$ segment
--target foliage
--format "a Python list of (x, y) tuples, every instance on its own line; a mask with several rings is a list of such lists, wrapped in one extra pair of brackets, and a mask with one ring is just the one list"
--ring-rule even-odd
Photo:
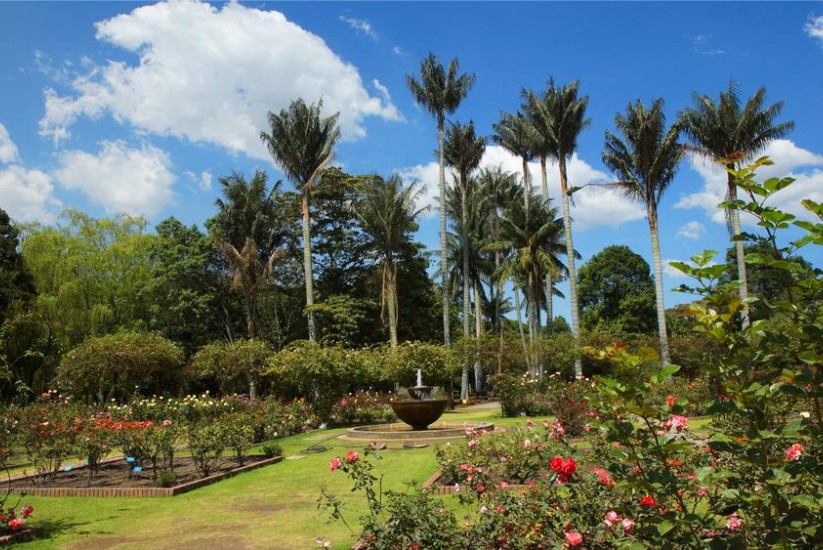
[(241, 466), (245, 463), (247, 451), (255, 440), (256, 418), (251, 412), (234, 412), (218, 418), (216, 422), (221, 424), (225, 427), (226, 447), (234, 451), (235, 458)]
[(243, 339), (230, 342), (219, 341), (207, 345), (200, 349), (190, 360), (187, 369), (190, 377), (196, 379), (211, 379), (216, 380), (221, 394), (226, 395), (236, 392), (255, 384), (258, 377), (265, 369), (268, 359), (273, 353), (271, 348), (264, 340), (247, 340)]
[(270, 358), (266, 374), (271, 381), (272, 387), (275, 392), (288, 396), (301, 395), (311, 402), (316, 413), (327, 422), (330, 418), (332, 407), (342, 396), (367, 382), (366, 373), (357, 353), (335, 346), (322, 346), (314, 342), (300, 341), (291, 344)]
[(153, 387), (157, 391), (163, 384), (180, 380), (181, 374), (179, 368), (183, 361), (182, 352), (170, 341), (155, 333), (121, 332), (114, 334), (90, 338), (66, 354), (60, 362), (56, 379), (61, 388), (78, 398), (102, 403), (114, 398), (127, 398), (139, 392), (141, 387)]
[(201, 422), (188, 426), (187, 434), (188, 446), (196, 468), (201, 477), (208, 477), (220, 461), (227, 445), (228, 428), (221, 422)]
[(602, 329), (633, 333), (653, 332), (656, 326), (654, 289), (649, 265), (644, 259), (625, 246), (609, 246), (593, 256), (579, 269), (579, 289), (583, 326), (588, 329)]
[(350, 424), (388, 423), (398, 421), (391, 404), (396, 397), (395, 393), (383, 394), (366, 390), (359, 390), (344, 396), (334, 407), (332, 411), (332, 418), (334, 422), (342, 424)]
[(34, 288), (31, 276), (24, 265), (19, 249), (19, 230), (9, 217), (5, 210), (0, 207), (0, 325), (8, 316), (10, 307), (13, 301), (20, 300), (27, 300), (33, 296)]
[(399, 384), (403, 386), (416, 386), (417, 370), (421, 371), (422, 379), (425, 385), (434, 386), (446, 386), (452, 381), (457, 372), (459, 361), (445, 346), (420, 342), (404, 342), (393, 350), (388, 350), (380, 355), (382, 365), (380, 376), (382, 380)]

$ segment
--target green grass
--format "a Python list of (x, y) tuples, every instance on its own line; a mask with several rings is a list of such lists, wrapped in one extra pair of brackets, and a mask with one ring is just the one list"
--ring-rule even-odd
[[(331, 540), (334, 548), (349, 548), (356, 540), (342, 522), (329, 522), (326, 515), (316, 508), (322, 488), (334, 494), (346, 503), (348, 520), (357, 530), (358, 518), (367, 510), (361, 493), (352, 493), (347, 476), (340, 472), (330, 473), (329, 460), (352, 449), (361, 451), (364, 445), (337, 440), (345, 428), (312, 432), (278, 440), (286, 456), (302, 456), (237, 476), (176, 497), (150, 498), (24, 497), (22, 504), (32, 504), (35, 509), (32, 525), (43, 527), (45, 532), (38, 540), (21, 544), (20, 548), (30, 549), (75, 548), (103, 548), (112, 549), (143, 548), (166, 549), (189, 548), (208, 549), (249, 548), (302, 549), (317, 547), (315, 540), (319, 535)], [(433, 447), (419, 449), (390, 448), (380, 452), (382, 459), (375, 462), (375, 474), (383, 477), (383, 489), (405, 490), (409, 481), (419, 485), (437, 469)], [(501, 425), (511, 425), (523, 419), (501, 419), (499, 411), (455, 412), (449, 411), (444, 420), (486, 420)], [(300, 454), (301, 450), (317, 445), (329, 447), (324, 453)]]

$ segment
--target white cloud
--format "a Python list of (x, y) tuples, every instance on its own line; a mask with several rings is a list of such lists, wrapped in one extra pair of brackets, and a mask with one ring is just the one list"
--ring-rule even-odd
[(679, 228), (676, 235), (679, 237), (692, 240), (698, 240), (706, 230), (705, 226), (698, 221), (692, 221), (685, 224)]
[[(583, 230), (603, 226), (617, 226), (627, 222), (645, 218), (645, 212), (639, 204), (627, 198), (615, 189), (599, 188), (593, 185), (575, 192), (573, 198), (572, 215), (575, 229)], [(421, 205), (431, 205), (429, 212), (432, 216), (437, 213), (438, 199), (438, 163), (433, 162), (426, 164), (405, 168), (398, 171), (405, 179), (416, 180), (428, 185), (421, 199)], [(587, 184), (608, 181), (608, 175), (595, 169), (575, 155), (567, 164), (568, 177), (570, 186), (582, 186)], [(498, 145), (487, 146), (480, 168), (500, 166), (503, 170), (522, 174), (522, 161)], [(550, 162), (547, 165), (549, 195), (553, 200), (553, 205), (560, 209), (560, 196), (559, 173), (556, 163)], [(542, 185), (539, 163), (534, 162), (529, 165), (532, 176), (533, 188), (537, 193), (541, 193)], [(451, 178), (447, 171), (447, 184), (451, 185)]]
[(810, 17), (805, 26), (805, 30), (808, 35), (813, 38), (819, 39), (823, 47), (823, 16), (819, 16), (817, 17)]
[(210, 143), (260, 159), (271, 158), (259, 138), (260, 131), (267, 128), (266, 114), (269, 110), (277, 112), (299, 96), (308, 102), (324, 99), (324, 114), (339, 112), (341, 129), (346, 140), (365, 136), (363, 117), (374, 116), (400, 121), (401, 117), (394, 105), (368, 93), (356, 68), (339, 57), (321, 39), (289, 21), (280, 12), (258, 10), (233, 2), (220, 8), (200, 2), (170, 2), (140, 7), (131, 12), (97, 23), (97, 39), (138, 55), (137, 64), (115, 60), (91, 69), (71, 81), (73, 95), (61, 96), (53, 90), (45, 91), (45, 115), (40, 122), (40, 133), (59, 141), (69, 137), (69, 127), (83, 116), (94, 118), (107, 114), (144, 132)]
[(712, 46), (712, 39), (711, 35), (698, 34), (693, 39), (693, 47), (695, 52), (704, 55), (722, 55), (727, 53), (725, 50), (719, 49)]
[(399, 46), (394, 46), (392, 52), (399, 56), (407, 56), (408, 54)]
[(101, 205), (108, 211), (116, 213), (123, 212), (133, 215), (144, 215), (150, 217), (158, 212), (173, 199), (172, 185), (176, 179), (170, 170), (171, 161), (165, 152), (151, 145), (144, 145), (138, 149), (129, 148), (123, 141), (101, 142), (101, 151), (96, 155), (77, 150), (62, 152), (59, 157), (59, 167), (53, 175), (64, 188), (82, 191), (91, 201)]
[(198, 183), (198, 186), (201, 191), (208, 191), (212, 189), (212, 185), (213, 179), (212, 173), (207, 170), (201, 173)]
[(18, 160), (18, 150), (15, 144), (12, 140), (5, 126), (0, 122), (0, 162), (5, 163), (11, 163)]
[(49, 176), (44, 172), (37, 170), (29, 170), (19, 165), (12, 165), (5, 168), (0, 169), (0, 196), (2, 200), (0, 207), (7, 211), (12, 219), (22, 222), (35, 222), (50, 223), (55, 217), (54, 211), (61, 207), (60, 201), (53, 197), (53, 186)]
[[(768, 204), (804, 218), (810, 218), (809, 214), (800, 204), (800, 200), (807, 198), (817, 201), (823, 201), (823, 156), (799, 147), (789, 140), (774, 140), (761, 155), (769, 157), (776, 164), (758, 169), (757, 176), (760, 181), (773, 177), (789, 176), (796, 179), (795, 183), (774, 195)], [(678, 208), (703, 208), (711, 220), (719, 224), (725, 224), (725, 212), (716, 206), (725, 199), (727, 187), (727, 176), (725, 171), (716, 164), (704, 158), (691, 154), (689, 160), (690, 166), (703, 178), (704, 186), (699, 192), (682, 195), (674, 206)], [(755, 220), (749, 216), (743, 216), (740, 221), (745, 225), (753, 226)]]
[(364, 20), (350, 17), (340, 16), (339, 19), (344, 22), (350, 27), (363, 33), (375, 40), (378, 40), (378, 35), (369, 22)]

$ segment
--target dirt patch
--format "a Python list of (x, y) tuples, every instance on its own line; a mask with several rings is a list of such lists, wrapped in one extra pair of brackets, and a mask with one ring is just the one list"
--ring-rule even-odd
[[(98, 488), (124, 488), (131, 489), (160, 487), (159, 483), (154, 478), (154, 472), (151, 465), (143, 465), (142, 470), (135, 472), (134, 464), (122, 459), (105, 462), (94, 474), (89, 485), (89, 469), (84, 466), (59, 471), (53, 481), (34, 483), (34, 478), (20, 478), (12, 480), (10, 488), (15, 489), (53, 488), (60, 489), (93, 487)], [(191, 457), (176, 457), (173, 470), (176, 477), (176, 485), (198, 480), (202, 477), (198, 471)], [(234, 457), (222, 461), (211, 471), (210, 475), (227, 473), (239, 467), (240, 463)], [(264, 456), (253, 455), (246, 458), (246, 464), (264, 460)]]
[(123, 537), (107, 537), (103, 538), (90, 538), (71, 546), (70, 548), (78, 550), (109, 550), (118, 546), (135, 542), (135, 539)]

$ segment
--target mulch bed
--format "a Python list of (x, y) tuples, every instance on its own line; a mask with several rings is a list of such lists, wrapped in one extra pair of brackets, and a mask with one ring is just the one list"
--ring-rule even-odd
[(53, 481), (37, 484), (29, 477), (19, 477), (10, 481), (11, 491), (32, 495), (47, 496), (173, 496), (236, 474), (280, 461), (282, 457), (267, 458), (261, 455), (250, 455), (242, 466), (233, 458), (226, 458), (214, 468), (208, 477), (204, 478), (200, 476), (191, 457), (176, 457), (174, 461), (174, 471), (177, 476), (176, 486), (163, 488), (153, 478), (153, 472), (150, 465), (143, 466), (143, 472), (134, 472), (131, 464), (124, 459), (111, 460), (101, 465), (88, 485), (88, 468), (84, 466), (73, 467), (68, 471), (59, 471)]

